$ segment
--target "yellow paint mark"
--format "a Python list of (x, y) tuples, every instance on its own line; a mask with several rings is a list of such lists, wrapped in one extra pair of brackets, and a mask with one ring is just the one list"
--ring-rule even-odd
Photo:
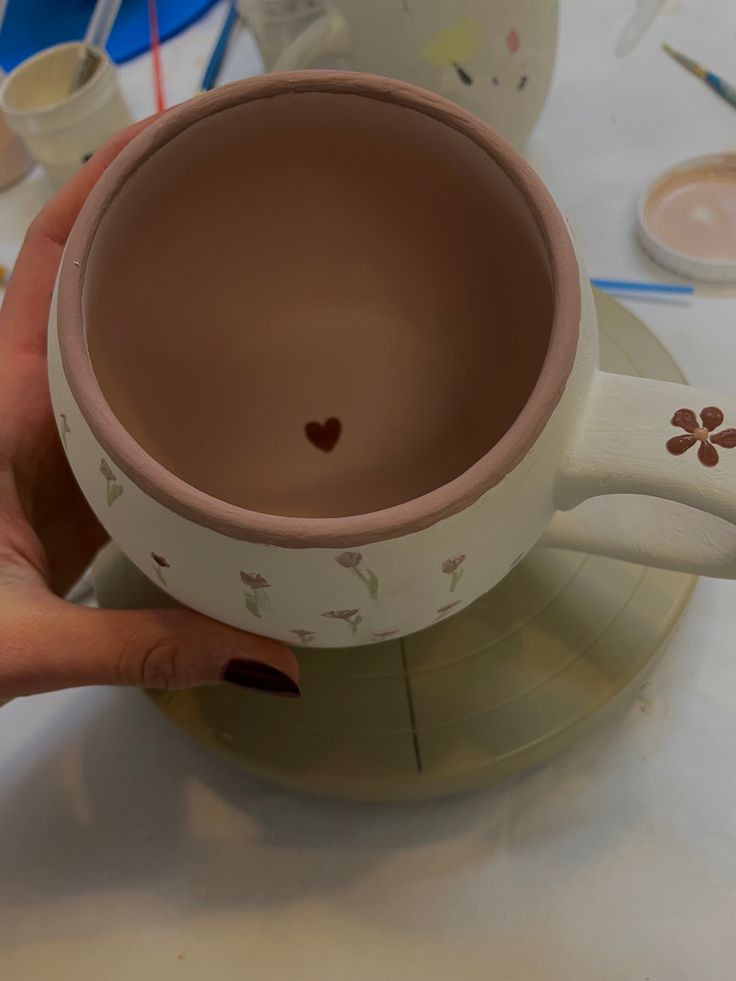
[(438, 67), (445, 67), (457, 63), (462, 64), (474, 56), (480, 49), (482, 45), (482, 28), (470, 18), (465, 18), (446, 29), (429, 42), (421, 51), (421, 57), (430, 61)]

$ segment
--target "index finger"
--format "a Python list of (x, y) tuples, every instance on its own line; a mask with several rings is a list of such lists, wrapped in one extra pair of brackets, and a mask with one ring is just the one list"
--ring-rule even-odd
[(3, 302), (0, 323), (0, 340), (39, 354), (45, 351), (49, 300), (66, 240), (88, 195), (104, 171), (126, 145), (156, 118), (152, 116), (120, 131), (107, 142), (42, 209), (29, 227)]

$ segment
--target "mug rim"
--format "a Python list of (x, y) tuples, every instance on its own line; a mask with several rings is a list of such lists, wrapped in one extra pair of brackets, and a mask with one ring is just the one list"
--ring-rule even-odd
[[(127, 477), (142, 491), (169, 510), (197, 524), (233, 539), (296, 548), (344, 548), (411, 535), (462, 511), (502, 481), (530, 451), (545, 428), (566, 387), (577, 353), (582, 301), (578, 263), (565, 220), (536, 172), (504, 138), (460, 106), (411, 84), (362, 73), (313, 70), (267, 75), (234, 83), (200, 96), (166, 113), (131, 141), (104, 172), (86, 201), (68, 239), (60, 268), (57, 287), (57, 329), (63, 371), (77, 406), (98, 443)], [(180, 479), (151, 457), (130, 435), (108, 405), (96, 378), (87, 346), (82, 302), (87, 260), (97, 230), (108, 207), (134, 173), (161, 148), (186, 129), (215, 114), (249, 102), (281, 96), (314, 93), (361, 96), (423, 113), (469, 138), (500, 166), (521, 194), (536, 221), (546, 247), (552, 277), (553, 308), (548, 347), (533, 390), (519, 414), (498, 442), (462, 474), (419, 497), (376, 512), (342, 517), (287, 517), (256, 512), (218, 499)]]

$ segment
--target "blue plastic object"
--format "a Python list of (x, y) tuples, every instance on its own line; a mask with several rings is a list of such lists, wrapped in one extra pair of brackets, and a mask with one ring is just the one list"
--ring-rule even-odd
[(591, 284), (598, 289), (609, 292), (625, 292), (670, 295), (692, 295), (695, 291), (693, 286), (687, 285), (656, 283), (651, 283), (635, 281), (591, 278)]
[[(38, 51), (61, 42), (83, 39), (96, 0), (10, 0), (0, 39), (0, 64), (7, 71), (12, 70), (17, 64)], [(113, 61), (121, 63), (149, 50), (147, 0), (124, 0), (107, 46), (108, 53)], [(178, 33), (204, 14), (217, 0), (158, 0), (158, 13), (160, 36), (163, 42)]]

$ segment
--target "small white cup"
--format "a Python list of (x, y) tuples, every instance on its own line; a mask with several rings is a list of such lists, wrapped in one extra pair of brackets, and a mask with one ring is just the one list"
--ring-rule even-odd
[[(24, 144), (8, 127), (4, 118), (0, 112), (0, 190), (10, 186), (25, 175), (34, 163)], [(0, 68), (0, 85), (6, 74)]]
[(73, 94), (68, 93), (81, 48), (80, 42), (71, 42), (45, 49), (17, 66), (0, 87), (0, 109), (5, 115), (8, 125), (23, 141), (34, 158), (44, 166), (52, 183), (58, 188), (79, 169), (89, 156), (117, 131), (133, 121), (119, 88), (116, 70), (105, 53), (100, 51), (100, 60), (91, 78)]

